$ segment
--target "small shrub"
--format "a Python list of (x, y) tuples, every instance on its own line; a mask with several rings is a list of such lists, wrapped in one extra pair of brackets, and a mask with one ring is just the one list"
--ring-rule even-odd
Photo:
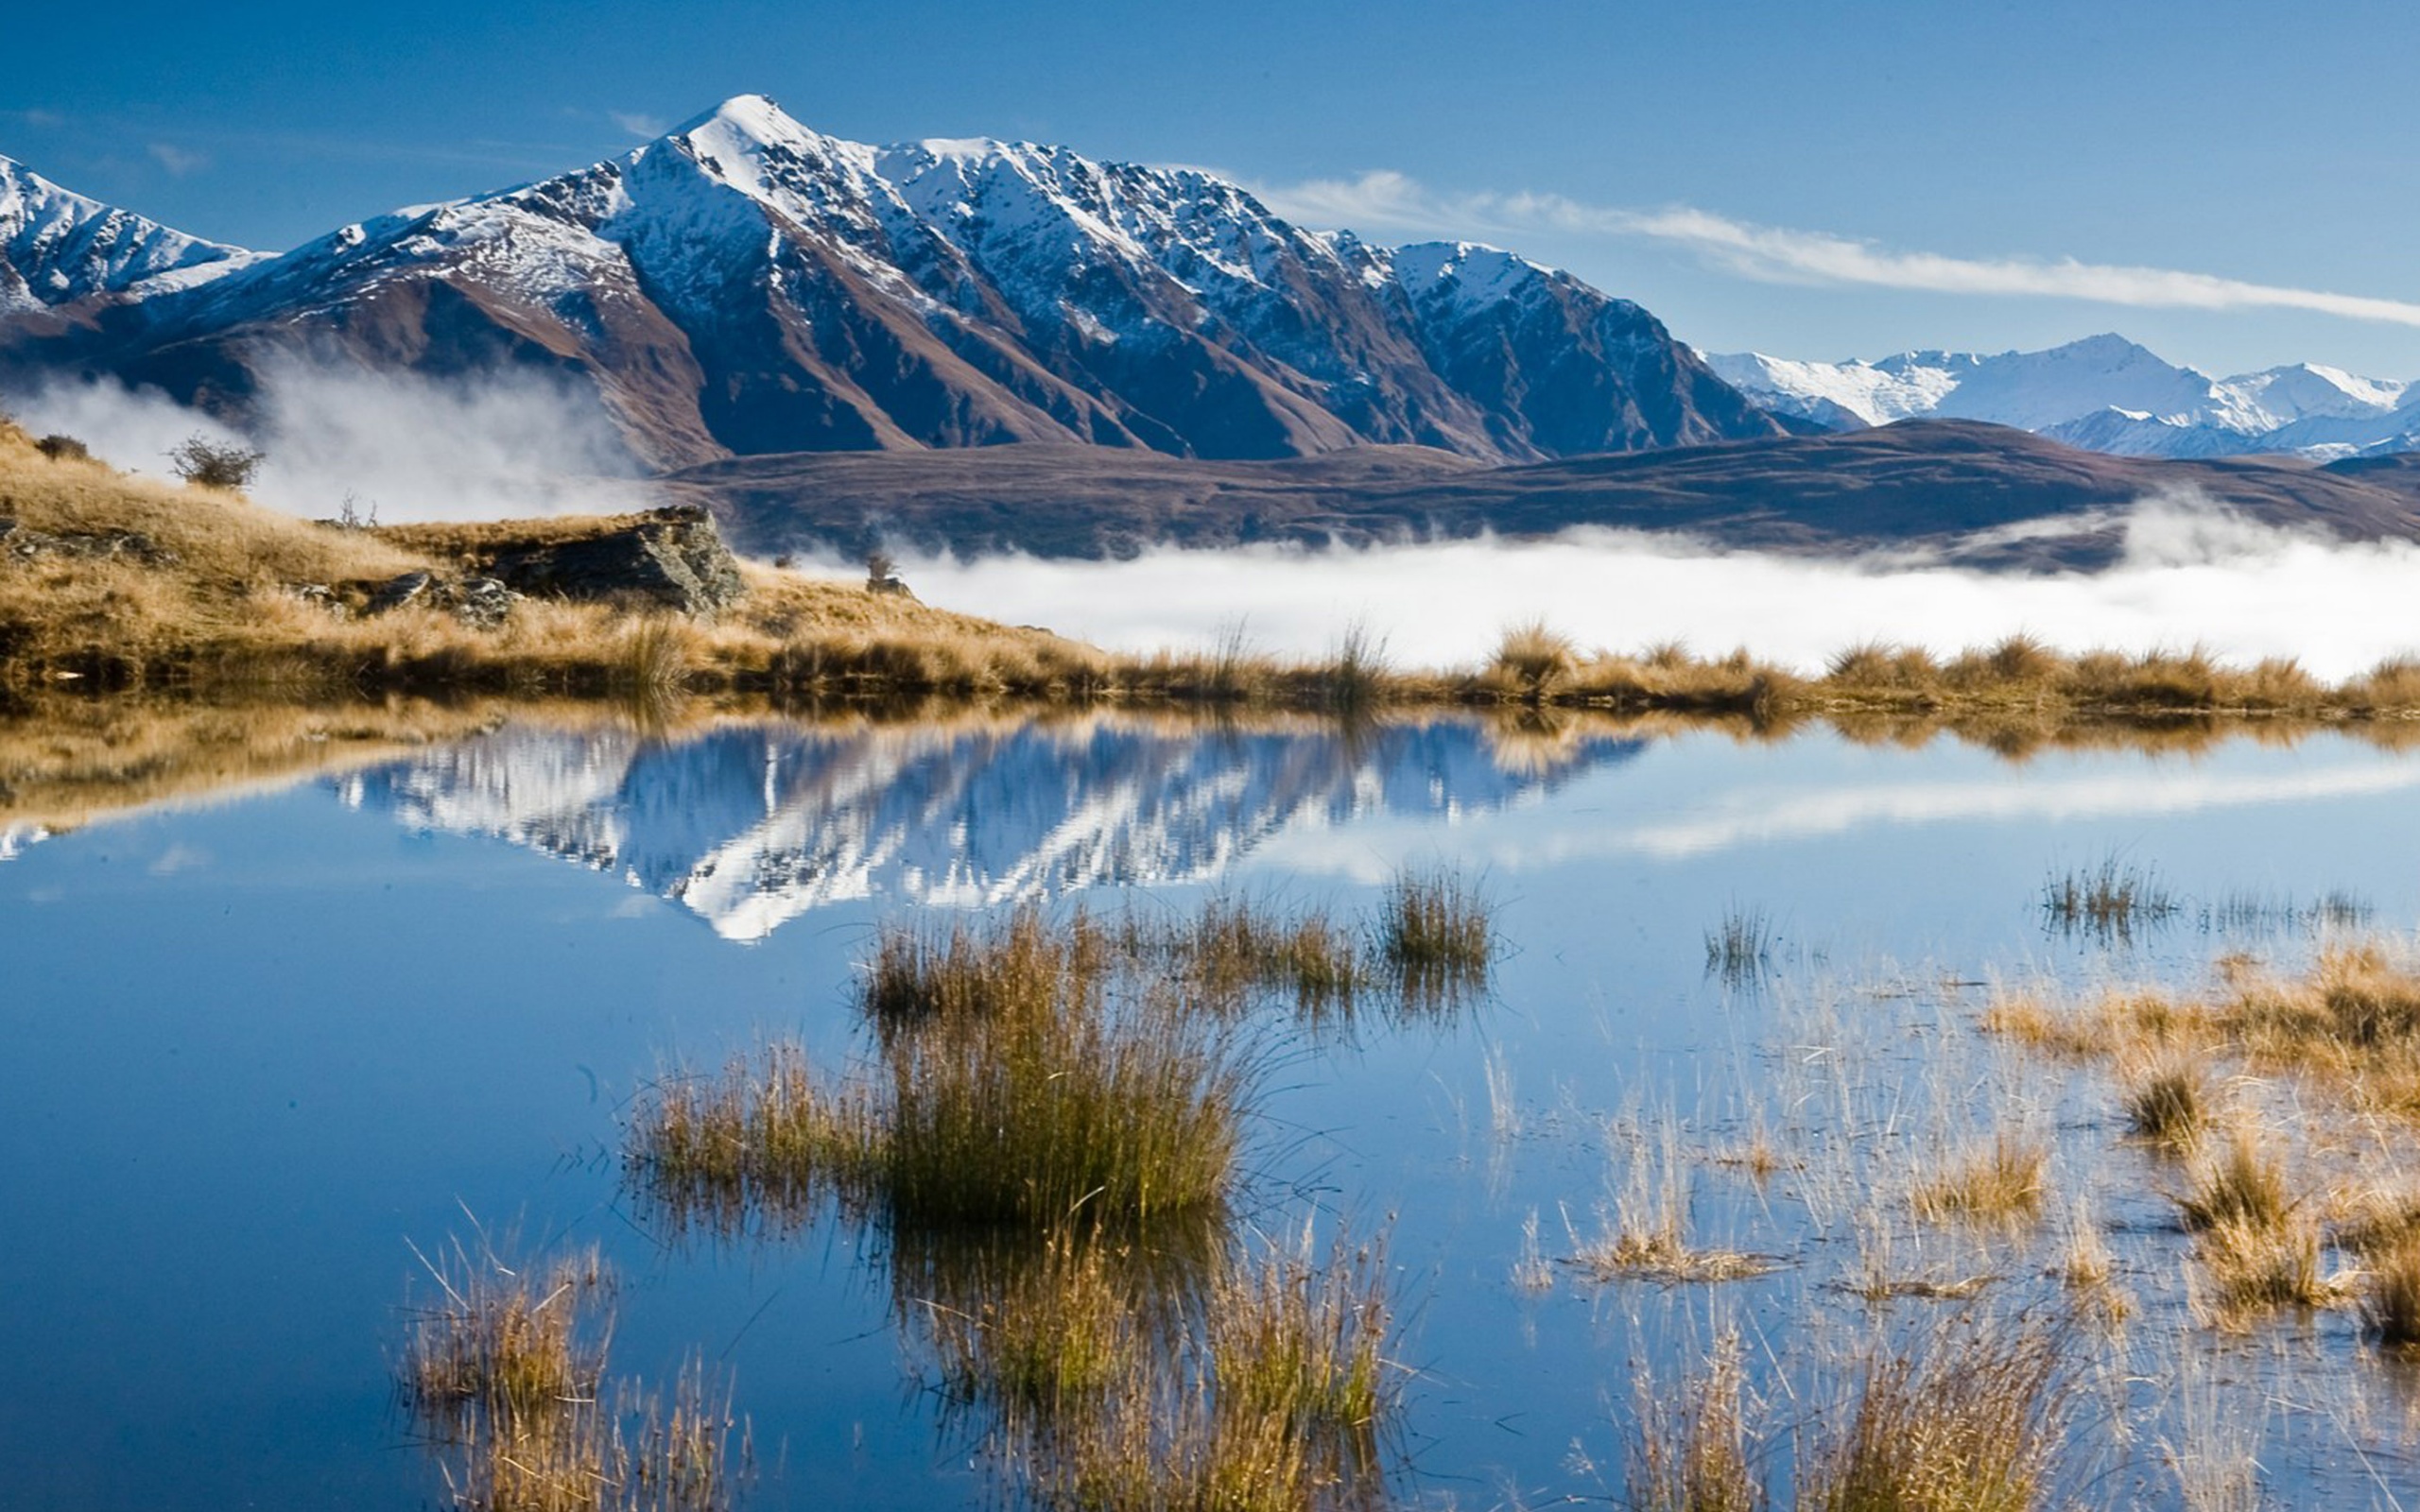
[(80, 439), (61, 434), (50, 434), (40, 438), (35, 444), (41, 454), (52, 461), (74, 460), (88, 460), (91, 456), (90, 449)]
[(251, 485), (266, 457), (265, 454), (235, 443), (217, 443), (198, 431), (167, 453), (173, 470), (182, 480), (190, 485), (227, 490), (240, 490)]

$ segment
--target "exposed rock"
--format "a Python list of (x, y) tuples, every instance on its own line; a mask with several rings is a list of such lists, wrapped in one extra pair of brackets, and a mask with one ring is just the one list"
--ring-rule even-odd
[(428, 594), (435, 581), (433, 575), (425, 571), (413, 571), (390, 579), (372, 592), (366, 611), (373, 615), (385, 613), (419, 601)]
[(448, 585), (445, 596), (456, 618), (468, 627), (479, 629), (493, 629), (501, 627), (510, 616), (513, 606), (523, 596), (514, 593), (503, 582), (493, 577), (475, 577)]
[(703, 507), (679, 507), (651, 511), (628, 527), (580, 539), (503, 549), (487, 566), (492, 576), (519, 593), (586, 600), (644, 599), (693, 614), (717, 610), (735, 603), (746, 592), (736, 562)]
[[(448, 611), (460, 623), (475, 629), (493, 629), (504, 624), (522, 596), (496, 577), (480, 576), (451, 577), (418, 570), (398, 576), (369, 590), (364, 614), (382, 614), (414, 604)], [(331, 589), (319, 585), (305, 585), (296, 591), (307, 601), (324, 602), (340, 616), (345, 609)]]
[(78, 532), (52, 534), (26, 529), (16, 519), (0, 520), (0, 555), (26, 560), (44, 556), (66, 557), (88, 559), (130, 558), (151, 567), (173, 565), (180, 559), (176, 553), (161, 547), (143, 532)]
[(350, 610), (344, 601), (338, 597), (331, 585), (316, 583), (287, 585), (289, 592), (305, 604), (318, 608), (337, 618), (349, 617)]

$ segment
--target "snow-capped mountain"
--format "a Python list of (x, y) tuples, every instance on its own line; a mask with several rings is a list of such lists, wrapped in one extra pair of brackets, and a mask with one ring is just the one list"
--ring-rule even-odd
[(2087, 449), (2131, 455), (2197, 457), (2256, 453), (2295, 453), (2325, 458), (2365, 452), (2410, 450), (2420, 432), (2420, 386), (2364, 378), (2327, 367), (2304, 363), (2225, 378), (2169, 364), (2141, 346), (2116, 335), (2102, 335), (2041, 352), (1983, 354), (1916, 351), (1872, 362), (1798, 362), (1754, 353), (1708, 354), (1708, 366), (1771, 410), (1840, 430), (1919, 417), (1972, 419), (2022, 427)]
[(260, 254), (186, 235), (146, 218), (63, 189), (11, 160), (0, 156), (0, 317), (112, 296), (145, 297), (198, 284), (257, 262)]
[(972, 139), (874, 147), (814, 133), (759, 96), (744, 95), (626, 155), (526, 187), (362, 221), (286, 253), (78, 321), (21, 330), (5, 355), (17, 369), (97, 370), (236, 411), (275, 363), (295, 360), (451, 373), (500, 367), (535, 369), (594, 391), (642, 460), (664, 466), (780, 452), (948, 447), (1031, 441), (1122, 446), (1220, 459), (1303, 455), (1367, 442), (1411, 442), (1502, 461), (1781, 434), (1780, 424), (1719, 379), (1644, 309), (1521, 258), (1468, 245), (1388, 249), (1284, 222), (1240, 187), (1201, 171), (1096, 163), (1064, 148)]
[(1631, 758), (1639, 747), (1615, 738), (1586, 738), (1543, 761), (1494, 749), (1481, 725), (1452, 720), (1345, 734), (1331, 727), (1201, 735), (1106, 716), (1061, 725), (924, 725), (827, 732), (788, 725), (734, 725), (673, 743), (625, 732), (514, 729), (332, 782), (342, 800), (420, 830), (492, 836), (588, 866), (686, 907), (729, 939), (754, 940), (820, 905), (869, 897), (935, 906), (973, 906), (1102, 885), (1214, 880), (1252, 849), (1283, 831), (1331, 827), (1356, 815), (1466, 813), (1498, 809), (1592, 768)]

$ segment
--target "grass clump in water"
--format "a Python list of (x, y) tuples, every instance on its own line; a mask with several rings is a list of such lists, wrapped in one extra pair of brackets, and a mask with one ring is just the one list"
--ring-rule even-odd
[(2201, 1230), (2233, 1223), (2259, 1229), (2281, 1228), (2294, 1211), (2282, 1164), (2266, 1146), (2256, 1127), (2238, 1126), (2223, 1150), (2205, 1158), (2194, 1168), (2189, 1190), (2174, 1198), (2182, 1221), (2188, 1229)]
[(1726, 911), (1721, 920), (1703, 935), (1707, 972), (1729, 986), (1737, 987), (1755, 980), (1771, 964), (1774, 936), (1770, 918), (1758, 907), (1735, 904)]
[(2030, 1219), (2039, 1214), (2045, 1194), (2048, 1149), (2043, 1143), (2002, 1133), (1988, 1147), (1950, 1159), (1939, 1171), (1916, 1183), (1912, 1200), (1918, 1216), (1935, 1222), (1955, 1219), (2009, 1222)]
[(865, 1017), (886, 1040), (921, 1025), (1001, 1018), (1091, 1014), (1099, 1005), (1113, 962), (1114, 944), (1108, 934), (1080, 910), (1063, 920), (1053, 920), (1040, 906), (1028, 904), (990, 926), (959, 920), (942, 932), (893, 924), (880, 930), (859, 1001)]
[(2170, 1150), (2184, 1150), (2194, 1144), (2212, 1122), (2212, 1099), (2201, 1061), (2181, 1053), (2161, 1054), (2134, 1068), (2122, 1092), (2128, 1125), (2136, 1135)]
[(874, 1125), (861, 1090), (830, 1087), (814, 1074), (800, 1045), (774, 1041), (751, 1057), (735, 1056), (718, 1076), (674, 1075), (659, 1080), (630, 1131), (625, 1161), (652, 1207), (675, 1234), (699, 1227), (733, 1234), (757, 1225), (776, 1233), (804, 1226), (825, 1196), (862, 1194), (873, 1157)]
[(2420, 1348), (2420, 1234), (2406, 1233), (2394, 1245), (2369, 1257), (2360, 1278), (2360, 1313), (2366, 1334), (2382, 1347), (2403, 1351)]
[(539, 1413), (566, 1402), (594, 1398), (602, 1373), (609, 1332), (601, 1306), (609, 1280), (594, 1247), (545, 1266), (510, 1266), (484, 1246), (477, 1257), (458, 1243), (424, 1266), (442, 1293), (442, 1301), (417, 1314), (401, 1372), (406, 1404), (424, 1418), (463, 1418), (475, 1414), (500, 1418)]
[[(416, 1314), (398, 1375), (403, 1400), (439, 1461), (451, 1503), (464, 1512), (726, 1512), (751, 1456), (747, 1434), (695, 1364), (682, 1371), (669, 1398), (629, 1382), (609, 1390), (603, 1378), (612, 1326), (610, 1278), (594, 1247), (547, 1263), (511, 1266), (484, 1246), (476, 1255), (458, 1243), (426, 1266), (443, 1299)], [(735, 1426), (742, 1437), (735, 1466), (730, 1449)]]
[(1675, 1391), (1662, 1395), (1642, 1384), (1638, 1404), (1638, 1425), (1627, 1464), (1628, 1504), (1638, 1512), (1763, 1512), (1771, 1501), (1751, 1459), (1754, 1442), (1749, 1422), (1754, 1408), (1747, 1386), (1740, 1342), (1735, 1333), (1720, 1338), (1703, 1367), (1690, 1370)]
[(2322, 1308), (2341, 1299), (2342, 1286), (2323, 1273), (2321, 1226), (2291, 1197), (2283, 1167), (2251, 1125), (2239, 1126), (2223, 1150), (2209, 1154), (2195, 1166), (2189, 1190), (2174, 1197), (2184, 1226), (2195, 1234), (2195, 1254), (2201, 1268), (2195, 1305), (2211, 1321), (2227, 1328), (2238, 1327), (2254, 1315), (2281, 1307)]
[(1448, 1002), (1483, 988), (1493, 964), (1495, 945), (1491, 911), (1478, 888), (1450, 868), (1423, 872), (1408, 868), (1397, 872), (1384, 890), (1374, 933), (1375, 953), (1392, 972), (1408, 1001)]
[(2195, 1252), (2201, 1263), (2203, 1284), (2194, 1297), (2199, 1312), (2221, 1328), (2239, 1328), (2255, 1315), (2280, 1308), (2316, 1308), (2333, 1305), (2342, 1297), (2342, 1286), (2322, 1270), (2322, 1238), (2318, 1225), (2303, 1214), (2294, 1212), (2271, 1223), (2235, 1215), (2211, 1222), (2197, 1231)]
[(1167, 933), (1159, 949), (1211, 1005), (1226, 1010), (1239, 1008), (1256, 993), (1272, 992), (1291, 999), (1297, 1014), (1308, 1022), (1351, 1015), (1359, 995), (1374, 985), (1357, 933), (1316, 909), (1289, 916), (1245, 898), (1209, 900), (1190, 919)]
[(2042, 907), (2048, 922), (2061, 933), (2085, 933), (2105, 942), (2130, 942), (2138, 927), (2168, 922), (2180, 912), (2183, 903), (2149, 871), (2111, 855), (2093, 868), (2055, 875), (2045, 885)]
[(1766, 1257), (1725, 1248), (1694, 1246), (1688, 1242), (1689, 1174), (1680, 1148), (1677, 1125), (1668, 1122), (1653, 1151), (1643, 1144), (1633, 1149), (1629, 1176), (1594, 1238), (1578, 1244), (1572, 1262), (1599, 1280), (1637, 1278), (1684, 1282), (1726, 1281), (1764, 1275), (1775, 1268), (1775, 1262)]
[(1207, 1345), (1221, 1411), (1280, 1420), (1296, 1435), (1351, 1446), (1357, 1459), (1368, 1462), (1377, 1424), (1391, 1408), (1392, 1389), (1383, 1353), (1392, 1320), (1384, 1284), (1385, 1258), (1380, 1245), (1354, 1246), (1340, 1239), (1326, 1258), (1317, 1256), (1307, 1228), (1295, 1247), (1270, 1243), (1262, 1253), (1229, 1266), (1209, 1299)]
[(1855, 1400), (1803, 1463), (1797, 1505), (1811, 1512), (2027, 1512), (2049, 1503), (2048, 1477), (2065, 1427), (2069, 1391), (2060, 1349), (2063, 1331), (2039, 1320), (1996, 1321), (1969, 1318), (1933, 1329), (1909, 1349), (1877, 1351), (1865, 1361)]
[(1246, 1073), (1221, 1039), (1164, 996), (1148, 995), (1096, 1013), (1049, 1010), (944, 1018), (898, 1041), (887, 1057), (887, 1085), (876, 1098), (873, 1173), (892, 1221), (915, 1225), (1045, 1225), (1080, 1212), (1100, 1224), (1143, 1223), (1161, 1215), (1223, 1209), (1234, 1180), (1246, 1090)]

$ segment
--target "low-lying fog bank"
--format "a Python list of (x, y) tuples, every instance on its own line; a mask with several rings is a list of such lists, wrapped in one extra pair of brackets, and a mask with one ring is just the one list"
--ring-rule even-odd
[(1307, 658), (1330, 653), (1357, 623), (1399, 664), (1467, 665), (1487, 653), (1506, 626), (1541, 618), (1586, 646), (1626, 650), (1674, 638), (1705, 654), (1740, 646), (1810, 673), (1843, 647), (1875, 639), (1956, 651), (2025, 630), (2065, 650), (2205, 647), (2227, 662), (2290, 656), (2318, 677), (2338, 679), (2420, 647), (2420, 549), (2406, 542), (2349, 546), (2261, 527), (2188, 499), (2154, 499), (2130, 511), (2121, 563), (2100, 574), (2000, 575), (1899, 558), (1824, 560), (1715, 550), (1677, 538), (1583, 529), (1544, 541), (1493, 540), (1325, 552), (1257, 547), (1220, 552), (1156, 551), (1121, 562), (1073, 562), (1019, 558), (908, 559), (901, 575), (928, 602), (1013, 624), (1033, 624), (1117, 650), (1209, 647), (1240, 629), (1254, 649)]

